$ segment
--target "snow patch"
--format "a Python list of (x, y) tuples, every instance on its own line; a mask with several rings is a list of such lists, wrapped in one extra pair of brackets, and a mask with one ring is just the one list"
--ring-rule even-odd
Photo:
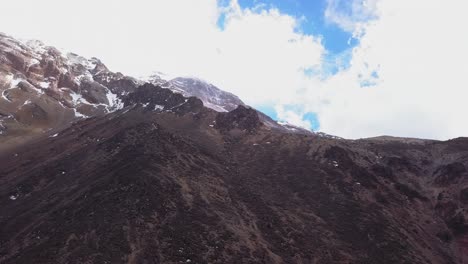
[(7, 98), (7, 95), (6, 97), (5, 92), (9, 89), (5, 89), (7, 90), (2, 91), (2, 98), (7, 101), (10, 102), (11, 102), (11, 100)]
[(9, 84), (9, 88), (8, 88), (3, 91), (2, 92), (2, 98), (7, 101), (10, 102), (12, 101), (6, 96), (6, 94), (7, 90), (11, 90), (17, 88), (18, 84), (23, 81), (25, 81), (24, 79), (15, 77), (13, 74), (10, 74), (5, 77), (5, 82)]
[(75, 109), (77, 108), (73, 108), (75, 116), (75, 117), (82, 118), (88, 118), (88, 116), (87, 116), (83, 114), (82, 114)]
[(70, 95), (72, 98), (72, 102), (75, 107), (79, 104), (81, 103), (90, 105), (94, 105), (93, 104), (86, 100), (82, 95), (77, 93), (73, 91), (70, 94)]
[(343, 138), (336, 136), (331, 135), (321, 132), (314, 132), (314, 134), (320, 137), (332, 139), (343, 139)]
[(24, 81), (24, 79), (20, 78), (13, 78), (10, 83), (11, 89), (14, 88), (16, 88), (20, 82)]
[(27, 40), (25, 44), (33, 51), (38, 54), (41, 55), (45, 54), (47, 51), (46, 47), (44, 43), (38, 40)]
[(108, 89), (108, 91), (106, 94), (107, 99), (109, 104), (106, 108), (108, 112), (111, 112), (122, 109), (124, 106), (124, 105), (121, 99), (117, 97), (117, 95), (113, 93)]
[(4, 120), (0, 119), (0, 135), (1, 135), (5, 132), (3, 131), (7, 128), (3, 125), (2, 121)]
[(228, 112), (228, 110), (227, 110), (223, 107), (219, 105), (214, 104), (207, 101), (203, 101), (204, 106), (205, 106), (218, 112)]
[(95, 67), (97, 62), (89, 60), (81, 56), (77, 55), (73, 53), (67, 53), (66, 57), (67, 57), (69, 65), (80, 65), (84, 66), (87, 70), (93, 70)]
[(74, 77), (74, 82), (78, 85), (82, 85), (80, 84), (84, 81), (93, 82), (94, 80), (93, 76), (90, 72), (86, 71), (84, 74)]
[(154, 110), (156, 111), (157, 110), (161, 110), (161, 112), (164, 108), (164, 106), (162, 105), (155, 105)]
[(31, 99), (30, 101), (29, 99), (25, 101), (21, 107), (22, 107), (31, 103)]
[(31, 58), (27, 66), (28, 68), (34, 65), (39, 64), (40, 64), (40, 61), (39, 60), (35, 58)]

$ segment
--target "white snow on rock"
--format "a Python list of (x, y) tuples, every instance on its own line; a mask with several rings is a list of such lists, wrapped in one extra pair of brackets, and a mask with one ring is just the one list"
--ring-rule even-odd
[(332, 139), (344, 139), (342, 138), (337, 136), (331, 135), (321, 132), (315, 132), (314, 134), (320, 137)]
[(7, 101), (10, 102), (12, 101), (6, 96), (6, 92), (9, 90), (11, 90), (17, 88), (18, 84), (25, 80), (22, 78), (15, 77), (12, 73), (4, 77), (4, 82), (8, 84), (9, 88), (8, 88), (3, 91), (2, 92), (2, 98)]
[(93, 76), (89, 71), (85, 71), (84, 74), (80, 75), (74, 77), (74, 81), (77, 85), (81, 85), (83, 81), (84, 82), (92, 82), (94, 81), (94, 77)]
[(24, 43), (37, 55), (42, 55), (46, 53), (47, 52), (47, 48), (44, 43), (38, 40), (28, 40)]
[(17, 78), (13, 77), (11, 80), (10, 85), (11, 88), (16, 88), (20, 82), (24, 81), (25, 80), (21, 78)]
[(28, 65), (27, 66), (28, 68), (34, 65), (39, 64), (40, 64), (40, 61), (39, 60), (35, 58), (31, 58), (29, 61)]
[(161, 112), (164, 108), (164, 106), (160, 105), (155, 105), (154, 111), (155, 110), (156, 111), (157, 110), (161, 110)]
[(142, 80), (172, 91), (173, 92), (181, 94), (186, 97), (194, 96), (202, 100), (204, 106), (212, 109), (218, 112), (227, 112), (236, 108), (239, 104), (243, 104), (241, 100), (229, 92), (223, 91), (211, 84), (201, 79), (194, 77), (182, 77), (168, 78), (168, 76), (164, 76), (159, 73), (155, 73), (148, 77), (139, 78)]
[(22, 107), (31, 103), (31, 99), (30, 101), (29, 99), (25, 101), (21, 107)]
[(50, 82), (41, 82), (40, 81), (39, 86), (44, 89), (48, 89), (50, 86)]
[(124, 105), (121, 99), (118, 98), (116, 94), (112, 93), (108, 88), (106, 95), (108, 102), (108, 106), (106, 106), (107, 111), (110, 112), (116, 111), (121, 109), (125, 106)]
[(66, 55), (66, 57), (68, 60), (69, 65), (80, 65), (84, 66), (87, 70), (92, 70), (95, 68), (96, 64), (96, 63), (94, 60), (92, 61), (85, 58), (76, 54), (68, 52)]
[(75, 107), (79, 105), (80, 103), (89, 105), (93, 105), (93, 104), (86, 100), (82, 95), (77, 93), (73, 91), (71, 91), (70, 95), (72, 98), (72, 103)]
[(75, 116), (75, 117), (82, 118), (88, 118), (88, 116), (87, 116), (83, 114), (82, 114), (75, 109), (77, 108), (73, 108)]
[(7, 101), (10, 102), (12, 101), (10, 100), (9, 100), (5, 94), (5, 92), (9, 89), (5, 89), (7, 90), (2, 91), (2, 98)]
[(276, 122), (280, 125), (288, 130), (292, 131), (294, 132), (298, 130), (296, 127), (288, 123), (284, 122)]

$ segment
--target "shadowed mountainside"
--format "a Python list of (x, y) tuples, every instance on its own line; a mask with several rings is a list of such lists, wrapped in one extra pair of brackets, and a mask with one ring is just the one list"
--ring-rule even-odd
[(260, 119), (257, 112), (242, 106), (230, 112), (219, 113), (207, 108), (197, 98), (185, 98), (168, 90), (146, 85), (126, 97), (124, 109), (77, 122), (57, 134), (44, 136), (25, 146), (3, 153), (0, 166), (0, 263), (464, 263), (467, 247), (466, 223), (468, 139), (462, 138), (445, 142), (433, 141), (410, 142), (376, 139), (352, 141), (323, 137), (312, 134), (295, 134), (269, 128)]

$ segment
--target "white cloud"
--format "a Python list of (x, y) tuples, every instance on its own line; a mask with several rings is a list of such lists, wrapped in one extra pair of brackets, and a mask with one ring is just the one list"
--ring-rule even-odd
[(346, 31), (353, 33), (357, 38), (362, 32), (363, 28), (368, 21), (375, 18), (378, 16), (377, 11), (377, 4), (379, 0), (326, 0), (327, 5), (324, 16), (327, 22), (336, 24), (337, 25)]
[[(435, 0), (423, 1), (381, 0), (378, 4), (379, 19), (365, 24), (364, 33), (360, 39), (360, 45), (354, 49), (350, 68), (319, 84), (322, 88), (309, 90), (310, 103), (315, 101), (317, 90), (329, 103), (311, 107), (319, 113), (321, 129), (327, 132), (354, 138), (388, 134), (394, 135), (446, 139), (468, 134), (468, 123), (463, 121), (468, 113), (465, 101), (468, 96), (467, 84), (468, 64), (468, 35), (464, 34), (463, 26), (468, 23), (468, 19), (464, 13), (465, 1), (441, 1)], [(361, 88), (359, 76), (370, 76), (373, 71), (378, 71), (379, 81), (370, 87)]]
[(275, 109), (277, 113), (278, 119), (286, 122), (306, 129), (312, 129), (312, 125), (311, 121), (303, 119), (303, 113), (300, 111), (295, 111), (286, 109), (284, 105), (280, 104), (277, 104), (275, 108)]
[[(364, 1), (327, 0), (328, 7), (324, 15), (327, 20), (354, 34), (361, 43), (351, 51), (351, 66), (327, 78), (310, 78), (303, 74), (303, 70), (327, 68), (329, 63), (323, 61), (327, 52), (321, 43), (320, 37), (302, 34), (298, 29), (302, 20), (262, 6), (251, 9), (241, 9), (235, 0), (221, 7), (216, 0), (151, 0), (127, 0), (103, 1), (85, 0), (77, 2), (58, 0), (16, 0), (2, 2), (2, 10), (9, 10), (0, 16), (1, 30), (16, 37), (41, 39), (47, 43), (85, 55), (99, 57), (112, 69), (136, 76), (155, 71), (162, 71), (172, 75), (195, 75), (213, 82), (220, 87), (238, 95), (250, 105), (275, 105), (279, 117), (298, 126), (311, 127), (310, 122), (303, 120), (303, 113), (317, 112), (322, 131), (350, 138), (374, 136), (385, 134), (445, 139), (468, 134), (468, 122), (463, 121), (468, 112), (466, 107), (468, 64), (468, 38), (462, 26), (468, 24), (468, 18), (464, 13), (466, 2), (459, 0), (370, 0)], [(222, 11), (226, 16), (223, 30), (217, 28), (217, 20)], [(296, 105), (295, 111), (285, 109), (285, 105)]]
[[(237, 94), (250, 104), (264, 103), (289, 99), (296, 92), (297, 80), (302, 79), (302, 69), (319, 66), (324, 50), (320, 38), (297, 33), (301, 19), (283, 14), (276, 9), (264, 9), (261, 4), (251, 9), (242, 9), (234, 0), (227, 6), (218, 5), (217, 0), (132, 0), (100, 1), (84, 0), (75, 5), (70, 5), (70, 1), (56, 0), (16, 0), (3, 3), (2, 10), (11, 10), (0, 17), (2, 28), (6, 33), (25, 38), (37, 38), (54, 45), (88, 56), (95, 56), (103, 60), (111, 69), (134, 75), (146, 74), (152, 71), (161, 71), (173, 75), (194, 75), (211, 81), (223, 88)], [(222, 11), (226, 15), (224, 29), (218, 29), (217, 20)]]
[(250, 10), (240, 10), (235, 7), (233, 12), (229, 13), (226, 19), (224, 29), (219, 35), (218, 57), (214, 60), (215, 64), (211, 66), (202, 74), (222, 87), (231, 91), (246, 99), (248, 103), (259, 104), (269, 102), (289, 102), (300, 89), (300, 82), (304, 76), (303, 69), (320, 66), (324, 50), (319, 38), (309, 36), (296, 32), (299, 22), (295, 18), (282, 14), (277, 9), (264, 10), (257, 12)]

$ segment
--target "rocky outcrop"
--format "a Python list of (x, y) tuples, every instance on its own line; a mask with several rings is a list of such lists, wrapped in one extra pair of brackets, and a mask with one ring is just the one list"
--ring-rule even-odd
[(148, 82), (169, 89), (186, 97), (194, 96), (202, 100), (205, 106), (219, 112), (227, 112), (236, 109), (240, 105), (245, 105), (236, 95), (222, 90), (207, 82), (197, 78), (179, 77), (166, 81), (157, 75), (153, 75), (148, 78)]
[[(79, 119), (102, 115), (120, 109), (122, 105), (120, 101), (123, 94), (133, 91), (138, 86), (132, 78), (110, 72), (100, 61), (94, 58), (89, 60), (73, 53), (67, 53), (45, 45), (39, 41), (30, 41), (22, 42), (2, 34), (0, 38), (0, 112), (9, 118), (0, 118), (2, 126), (1, 148), (19, 141), (25, 141), (51, 130), (62, 128)], [(40, 108), (40, 122), (32, 122), (29, 118), (37, 115)], [(120, 86), (110, 86), (119, 81), (127, 83)], [(128, 91), (121, 90), (124, 86)], [(133, 82), (133, 86), (128, 83)]]
[(247, 131), (251, 133), (257, 129), (262, 126), (262, 122), (261, 122), (259, 117), (257, 111), (249, 107), (244, 107), (246, 106), (239, 105), (236, 109), (231, 111), (227, 113), (218, 113), (216, 120), (216, 128), (217, 128), (223, 131), (229, 131), (235, 129), (243, 131)]

